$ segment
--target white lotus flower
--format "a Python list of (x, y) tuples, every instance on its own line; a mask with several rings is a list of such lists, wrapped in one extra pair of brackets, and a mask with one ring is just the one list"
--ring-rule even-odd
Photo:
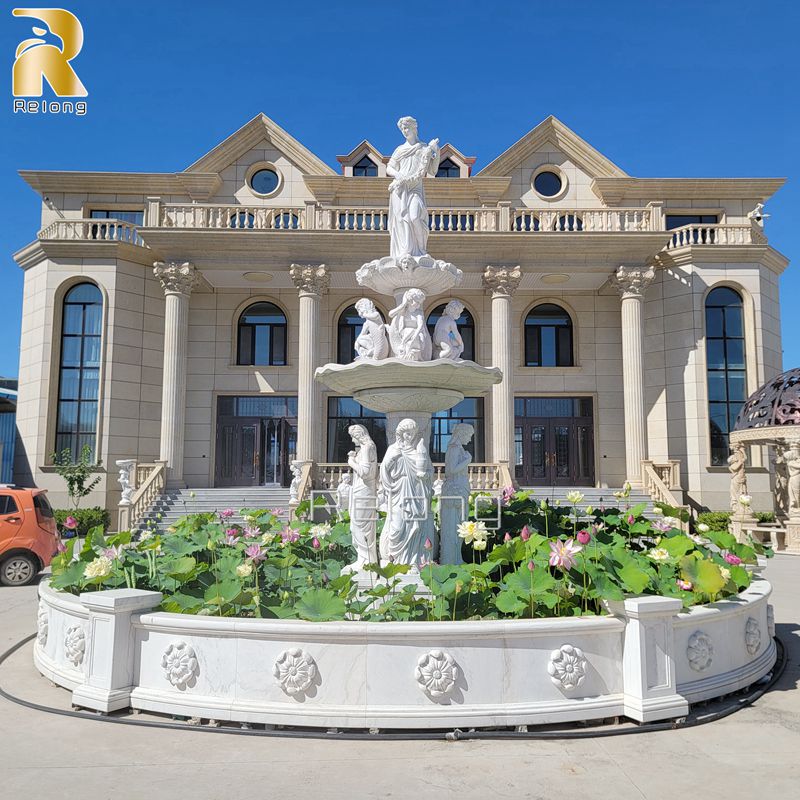
[(566, 499), (571, 505), (576, 506), (582, 502), (584, 498), (584, 496), (581, 492), (573, 490), (566, 494)]
[(651, 559), (655, 561), (662, 562), (669, 560), (671, 556), (669, 552), (664, 548), (656, 548), (649, 551), (648, 555)]
[(107, 556), (100, 556), (88, 564), (84, 570), (83, 576), (87, 579), (104, 578), (111, 574), (113, 567), (113, 562)]
[(749, 507), (753, 498), (749, 495), (743, 494), (739, 498), (739, 503), (745, 507)]
[(248, 562), (244, 562), (236, 567), (236, 575), (242, 578), (249, 577), (253, 572), (253, 567), (252, 563)]
[(697, 525), (697, 530), (702, 533), (707, 533), (710, 529), (710, 527), (706, 524), (701, 523)]
[(464, 521), (458, 525), (457, 531), (460, 538), (464, 539), (465, 543), (470, 543), (474, 541), (485, 541), (488, 537), (488, 531), (483, 521)]

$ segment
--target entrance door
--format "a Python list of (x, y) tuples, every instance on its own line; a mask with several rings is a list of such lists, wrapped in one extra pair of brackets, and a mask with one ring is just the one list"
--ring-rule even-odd
[(219, 418), (217, 429), (217, 441), (216, 486), (258, 486), (261, 482), (262, 419), (258, 418), (248, 418), (238, 417), (231, 419)]
[(270, 418), (263, 420), (263, 438), (264, 442), (263, 453), (263, 471), (262, 482), (266, 485), (275, 485), (288, 486), (290, 479), (289, 463), (296, 455), (296, 438), (297, 430), (296, 421), (285, 418)]
[[(582, 416), (531, 417), (518, 414), (515, 419), (515, 477), (519, 484), (525, 486), (589, 486), (594, 484), (593, 424), (590, 404), (587, 413), (586, 399), (578, 399), (575, 404), (563, 402), (564, 398), (558, 398), (557, 409), (563, 411), (573, 409)], [(517, 398), (517, 411), (524, 411), (529, 405), (524, 401), (536, 401), (540, 398)], [(530, 410), (543, 410), (543, 404), (534, 404)], [(540, 399), (550, 401), (552, 397)]]

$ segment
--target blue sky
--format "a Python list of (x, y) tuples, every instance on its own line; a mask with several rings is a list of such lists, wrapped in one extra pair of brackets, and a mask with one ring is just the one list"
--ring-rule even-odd
[[(8, 3), (0, 21), (0, 48), (7, 66), (6, 102), (0, 127), (0, 288), (5, 305), (0, 318), (0, 375), (17, 375), (22, 277), (10, 254), (36, 237), (40, 199), (15, 173), (20, 168), (97, 170), (170, 171), (181, 170), (262, 110), (331, 165), (364, 137), (386, 152), (397, 143), (396, 118), (405, 113), (419, 118), (422, 136), (435, 136), (478, 158), (477, 170), (552, 113), (632, 175), (645, 177), (784, 176), (790, 180), (768, 205), (770, 243), (794, 261), (800, 248), (800, 195), (797, 152), (800, 4), (795, 1), (707, 0), (524, 2), (335, 2), (269, 3), (169, 2), (101, 3), (64, 0), (63, 6), (79, 16), (86, 34), (83, 50), (73, 63), (88, 90), (89, 115), (75, 118), (13, 115), (10, 71), (17, 42), (30, 35), (31, 22), (13, 17)], [(791, 265), (782, 278), (784, 365), (800, 366), (800, 269)]]

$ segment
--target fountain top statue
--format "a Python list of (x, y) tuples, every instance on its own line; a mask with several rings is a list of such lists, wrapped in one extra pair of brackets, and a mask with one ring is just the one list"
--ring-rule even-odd
[(450, 263), (432, 258), (428, 253), (429, 218), (422, 179), (436, 175), (440, 154), (438, 138), (425, 144), (419, 140), (417, 122), (413, 117), (403, 116), (397, 124), (406, 141), (395, 149), (387, 165), (387, 173), (393, 179), (389, 187), (389, 202), (388, 225), (390, 236), (390, 255), (365, 264), (355, 273), (359, 284), (382, 294), (392, 294), (399, 304), (406, 289), (422, 289), (426, 294), (440, 294), (461, 283), (462, 271)]

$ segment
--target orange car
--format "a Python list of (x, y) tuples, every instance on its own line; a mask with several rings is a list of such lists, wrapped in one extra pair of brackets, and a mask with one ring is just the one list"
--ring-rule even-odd
[(52, 509), (46, 497), (46, 490), (17, 488), (13, 486), (0, 485), (0, 584), (7, 586), (20, 586), (31, 582), (40, 571), (49, 565), (61, 542)]

